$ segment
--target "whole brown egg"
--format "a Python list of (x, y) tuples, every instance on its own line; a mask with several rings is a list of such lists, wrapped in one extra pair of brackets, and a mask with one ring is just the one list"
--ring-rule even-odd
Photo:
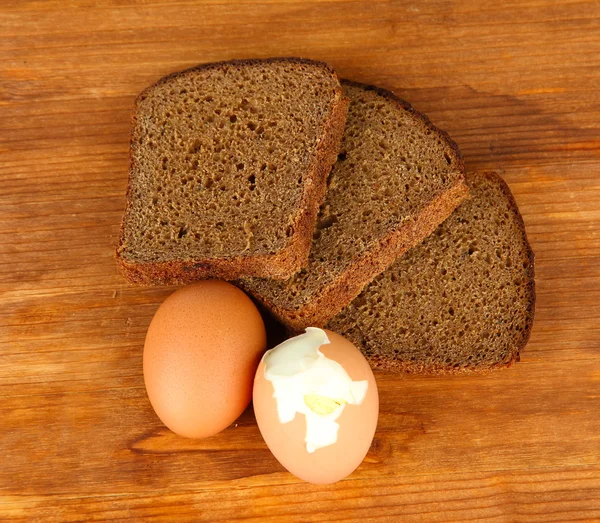
[(146, 336), (143, 357), (143, 371), (146, 388), (151, 404), (161, 421), (175, 433), (190, 438), (204, 438), (215, 434), (226, 428), (244, 411), (251, 399), (254, 375), (262, 354), (266, 348), (266, 331), (260, 313), (247, 295), (236, 287), (223, 281), (207, 280), (181, 288), (167, 298), (154, 315)]

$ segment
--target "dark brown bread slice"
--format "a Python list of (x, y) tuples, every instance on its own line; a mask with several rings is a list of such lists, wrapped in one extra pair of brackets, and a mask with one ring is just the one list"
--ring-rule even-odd
[(306, 262), (318, 209), (326, 191), (326, 178), (337, 156), (348, 104), (334, 71), (325, 63), (293, 58), (276, 58), (207, 64), (167, 76), (141, 93), (136, 102), (131, 141), (131, 162), (127, 201), (117, 253), (118, 262), (126, 278), (135, 283), (152, 284), (184, 283), (207, 277), (234, 279), (244, 276), (260, 276), (283, 279), (298, 271)]
[(293, 330), (300, 330), (308, 326), (321, 326), (357, 296), (365, 285), (392, 263), (397, 257), (431, 233), (456, 207), (467, 195), (462, 159), (456, 146), (445, 133), (434, 127), (426, 117), (413, 110), (411, 106), (388, 91), (343, 80), (344, 91), (350, 100), (347, 122), (338, 159), (329, 177), (327, 194), (321, 208), (307, 267), (285, 282), (254, 278), (240, 282), (241, 286), (263, 303), (280, 321)]
[(360, 347), (373, 367), (400, 372), (435, 374), (470, 371), (481, 371), (508, 366), (519, 359), (519, 353), (528, 341), (533, 322), (535, 299), (534, 276), (534, 257), (526, 236), (523, 221), (508, 186), (494, 173), (467, 175), (471, 198), (460, 206), (434, 233), (379, 276), (347, 307), (328, 323), (327, 327), (347, 337)]

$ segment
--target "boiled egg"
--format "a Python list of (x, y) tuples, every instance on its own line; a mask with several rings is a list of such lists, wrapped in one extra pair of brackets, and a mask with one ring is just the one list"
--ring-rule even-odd
[(257, 370), (254, 382), (253, 401), (256, 419), (262, 436), (274, 456), (289, 472), (306, 481), (317, 484), (333, 483), (346, 477), (358, 467), (368, 452), (376, 430), (379, 408), (377, 385), (371, 369), (361, 352), (349, 341), (334, 332), (308, 327), (305, 333), (290, 339), (265, 353)]

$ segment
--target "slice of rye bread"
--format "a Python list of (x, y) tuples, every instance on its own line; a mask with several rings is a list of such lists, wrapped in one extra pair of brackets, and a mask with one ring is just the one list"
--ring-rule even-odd
[(327, 327), (349, 338), (360, 348), (374, 367), (399, 372), (433, 374), (487, 370), (510, 365), (519, 359), (519, 354), (528, 341), (533, 322), (535, 301), (534, 256), (527, 239), (523, 221), (509, 188), (495, 172), (467, 175), (471, 198), (465, 202), (424, 242), (410, 251), (379, 276), (347, 307), (328, 323)]
[(295, 58), (274, 58), (206, 64), (167, 76), (141, 93), (136, 102), (132, 128), (130, 173), (126, 207), (117, 252), (117, 260), (126, 278), (134, 283), (151, 284), (185, 283), (208, 277), (232, 280), (243, 276), (258, 276), (285, 279), (306, 264), (317, 213), (325, 194), (327, 175), (336, 159), (345, 121), (348, 103), (335, 72), (325, 63)]
[(345, 93), (350, 99), (347, 122), (338, 159), (329, 177), (327, 194), (320, 210), (307, 267), (285, 282), (256, 278), (239, 282), (240, 286), (250, 293), (291, 330), (301, 330), (308, 326), (320, 326), (351, 302), (372, 279), (390, 265), (396, 258), (430, 234), (457, 206), (467, 195), (462, 158), (454, 142), (409, 105), (388, 91), (349, 81), (342, 81)]

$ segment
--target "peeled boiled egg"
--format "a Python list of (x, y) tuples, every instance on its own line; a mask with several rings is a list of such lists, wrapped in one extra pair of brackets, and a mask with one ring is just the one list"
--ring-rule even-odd
[(369, 450), (376, 428), (379, 410), (379, 403), (377, 385), (371, 369), (361, 352), (349, 341), (334, 332), (308, 327), (305, 333), (290, 339), (265, 353), (257, 370), (254, 383), (253, 400), (255, 415), (261, 433), (267, 445), (275, 457), (289, 472), (306, 481), (317, 484), (333, 483), (351, 474), (361, 463)]
[(215, 280), (208, 280), (181, 288), (167, 298), (154, 315), (147, 333), (143, 355), (143, 370), (146, 389), (152, 406), (163, 423), (176, 434), (191, 438), (202, 438), (216, 434), (231, 424), (244, 410), (250, 402), (255, 371), (266, 346), (266, 331), (261, 315), (251, 300), (243, 291), (228, 283)]

